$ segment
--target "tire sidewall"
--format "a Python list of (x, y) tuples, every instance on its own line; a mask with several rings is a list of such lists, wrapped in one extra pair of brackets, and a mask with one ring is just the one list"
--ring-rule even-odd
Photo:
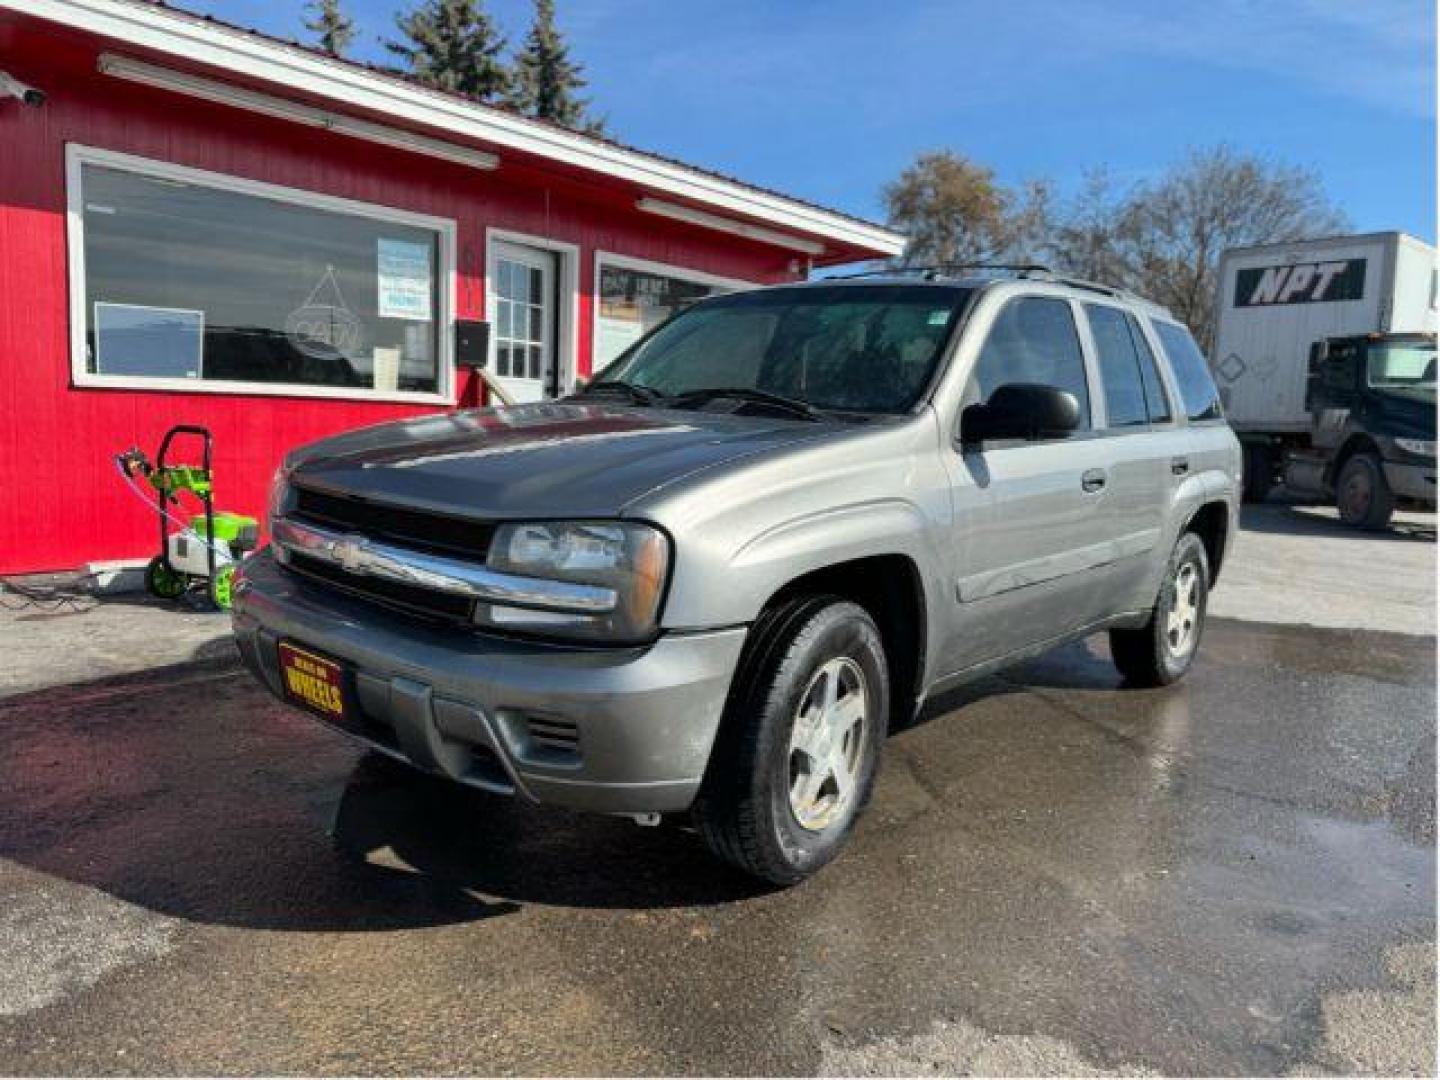
[[(837, 601), (820, 610), (800, 628), (772, 675), (764, 705), (763, 730), (752, 794), (763, 829), (761, 839), (798, 880), (831, 860), (851, 831), (873, 788), (887, 726), (889, 695), (887, 664), (878, 630), (864, 609), (850, 602)], [(825, 662), (838, 657), (847, 657), (855, 661), (865, 676), (866, 717), (856, 795), (844, 814), (821, 831), (804, 829), (795, 818), (789, 799), (789, 747), (797, 712), (816, 672)]]
[[(1208, 609), (1210, 574), (1206, 550), (1200, 538), (1194, 532), (1185, 532), (1177, 543), (1167, 567), (1158, 598), (1153, 619), (1154, 646), (1162, 681), (1168, 684), (1181, 678), (1191, 667), (1202, 643)], [(1166, 616), (1172, 605), (1178, 572), (1188, 562), (1196, 565), (1200, 580), (1195, 631), (1190, 647), (1184, 655), (1177, 656), (1170, 650), (1166, 634)]]
[[(1389, 520), (1391, 511), (1390, 496), (1382, 465), (1374, 453), (1365, 452), (1354, 454), (1346, 460), (1339, 473), (1336, 483), (1336, 505), (1342, 522), (1353, 527), (1372, 529), (1383, 528)], [(1347, 506), (1345, 495), (1349, 480), (1356, 471), (1363, 471), (1369, 484), (1370, 498), (1363, 514), (1357, 514)]]

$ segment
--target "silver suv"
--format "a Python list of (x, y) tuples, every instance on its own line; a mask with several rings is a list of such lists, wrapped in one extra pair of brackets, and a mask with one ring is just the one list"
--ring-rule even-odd
[(275, 693), (381, 752), (468, 785), (559, 806), (655, 820), (687, 811), (717, 855), (773, 883), (797, 882), (835, 856), (871, 792), (887, 728), (910, 721), (931, 695), (1082, 636), (1106, 629), (1116, 666), (1131, 686), (1167, 685), (1186, 673), (1200, 644), (1208, 596), (1236, 527), (1240, 453), (1192, 336), (1163, 309), (1114, 289), (1029, 270), (1002, 277), (867, 277), (768, 288), (703, 300), (650, 333), (576, 396), (557, 402), (416, 418), (345, 434), (292, 452), (274, 481), (269, 548), (247, 560), (235, 585), (234, 630), (248, 667)]

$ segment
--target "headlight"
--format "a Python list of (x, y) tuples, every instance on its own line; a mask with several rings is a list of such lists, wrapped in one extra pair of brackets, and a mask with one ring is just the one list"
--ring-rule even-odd
[(510, 523), (495, 530), (486, 563), (490, 569), (512, 575), (602, 586), (614, 590), (618, 598), (614, 611), (596, 615), (576, 614), (489, 603), (476, 604), (475, 621), (483, 625), (581, 640), (634, 643), (648, 639), (654, 632), (668, 570), (669, 540), (660, 530), (636, 522), (580, 522)]
[(1436, 453), (1436, 442), (1432, 440), (1426, 440), (1407, 438), (1395, 438), (1393, 443), (1403, 451), (1412, 455), (1426, 457), (1434, 457)]

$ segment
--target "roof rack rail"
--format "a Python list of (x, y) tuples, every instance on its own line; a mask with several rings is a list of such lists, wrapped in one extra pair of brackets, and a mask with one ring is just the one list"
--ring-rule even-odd
[(979, 271), (992, 272), (997, 276), (1008, 275), (1018, 280), (1041, 280), (1114, 297), (1138, 298), (1128, 289), (1058, 272), (1045, 265), (1036, 263), (997, 263), (977, 262), (928, 265), (922, 266), (882, 268), (828, 276), (822, 280), (846, 280), (876, 277), (918, 276), (928, 281), (944, 278), (964, 276), (959, 271)]
[(952, 263), (916, 266), (886, 267), (843, 274), (829, 275), (824, 280), (847, 280), (874, 277), (919, 276), (926, 280), (963, 276), (957, 272), (976, 270), (1010, 274), (1017, 278), (1024, 278), (1040, 274), (1053, 275), (1053, 270), (1041, 264), (1023, 264), (976, 262), (972, 263)]

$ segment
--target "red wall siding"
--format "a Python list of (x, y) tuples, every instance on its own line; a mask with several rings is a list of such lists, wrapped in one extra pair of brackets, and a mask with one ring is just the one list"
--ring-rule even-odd
[[(601, 249), (750, 280), (784, 279), (791, 254), (713, 232), (694, 230), (633, 211), (634, 192), (585, 183), (508, 159), (490, 174), (125, 83), (95, 73), (96, 47), (0, 20), (0, 67), (47, 90), (50, 101), (39, 109), (0, 102), (0, 573), (70, 568), (91, 560), (141, 556), (154, 549), (154, 518), (124, 488), (111, 463), (112, 455), (134, 444), (152, 454), (167, 427), (181, 422), (206, 425), (215, 433), (217, 501), (221, 507), (261, 515), (269, 477), (286, 449), (334, 432), (434, 408), (293, 398), (71, 388), (67, 293), (64, 146), (72, 142), (448, 218), (457, 221), (457, 317), (484, 317), (485, 227), (512, 229), (580, 245), (580, 371), (588, 372), (595, 250)], [(475, 389), (461, 383), (462, 403)]]

